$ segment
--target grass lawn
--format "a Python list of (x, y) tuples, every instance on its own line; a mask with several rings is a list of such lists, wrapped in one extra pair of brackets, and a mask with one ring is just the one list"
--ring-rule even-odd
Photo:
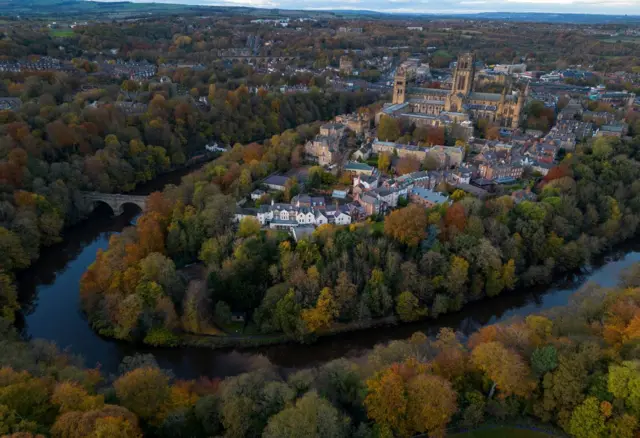
[(74, 34), (73, 30), (69, 29), (51, 29), (49, 34), (53, 37), (58, 37), (63, 38), (72, 37)]
[(451, 438), (541, 438), (550, 437), (554, 436), (542, 432), (538, 432), (524, 429), (520, 429), (504, 427), (499, 427), (501, 428), (486, 429), (451, 435), (448, 436)]
[(383, 233), (384, 231), (384, 221), (380, 221), (382, 222), (376, 222), (372, 224), (372, 231), (378, 233)]
[(223, 331), (227, 334), (234, 335), (239, 335), (243, 334), (243, 331), (245, 323), (243, 322), (230, 322), (227, 324), (218, 324)]
[(367, 164), (370, 166), (378, 168), (377, 167), (378, 161), (378, 157), (379, 156), (375, 155), (366, 160), (366, 164)]

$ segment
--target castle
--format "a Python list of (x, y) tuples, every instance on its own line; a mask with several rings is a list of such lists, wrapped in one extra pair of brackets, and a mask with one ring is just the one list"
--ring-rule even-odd
[(504, 127), (517, 128), (520, 124), (528, 93), (528, 86), (524, 92), (518, 91), (508, 94), (506, 87), (501, 94), (493, 93), (474, 92), (474, 82), (476, 78), (475, 57), (470, 52), (460, 55), (454, 72), (452, 89), (412, 88), (408, 86), (406, 71), (402, 66), (398, 68), (395, 77), (392, 104), (382, 112), (388, 115), (405, 117), (419, 124), (439, 126), (443, 119), (453, 121), (486, 119), (490, 122), (495, 122)]

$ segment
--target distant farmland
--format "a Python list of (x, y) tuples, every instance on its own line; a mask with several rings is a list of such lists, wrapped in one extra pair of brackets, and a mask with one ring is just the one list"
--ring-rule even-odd
[(628, 36), (621, 36), (619, 37), (612, 37), (601, 39), (601, 41), (608, 43), (631, 43), (640, 44), (640, 37)]
[(49, 34), (53, 37), (66, 38), (71, 37), (75, 34), (74, 33), (72, 29), (51, 29)]

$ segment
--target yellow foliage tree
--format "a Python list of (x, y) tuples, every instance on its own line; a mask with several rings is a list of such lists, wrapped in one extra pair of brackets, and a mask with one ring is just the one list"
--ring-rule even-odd
[(52, 402), (60, 407), (60, 412), (62, 413), (72, 411), (88, 411), (102, 408), (104, 405), (104, 398), (102, 395), (92, 396), (79, 384), (72, 382), (63, 382), (57, 384), (52, 395)]
[(301, 317), (305, 324), (306, 329), (310, 332), (315, 332), (319, 330), (328, 328), (333, 322), (334, 318), (338, 316), (339, 311), (331, 290), (331, 288), (325, 287), (320, 294), (315, 307), (310, 309), (306, 309), (301, 312)]
[(494, 387), (500, 391), (500, 396), (504, 398), (514, 394), (525, 398), (529, 396), (536, 385), (530, 378), (530, 372), (528, 366), (518, 354), (505, 348), (500, 342), (490, 342), (478, 345), (472, 352), (472, 362), (479, 370), (483, 371), (486, 375), (494, 384), (490, 394), (493, 395)]

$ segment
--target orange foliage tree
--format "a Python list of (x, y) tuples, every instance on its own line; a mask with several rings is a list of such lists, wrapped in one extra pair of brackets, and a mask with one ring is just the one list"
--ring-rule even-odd
[(383, 436), (410, 436), (417, 433), (424, 433), (434, 437), (444, 437), (446, 426), (457, 409), (456, 400), (457, 396), (450, 383), (445, 379), (427, 372), (427, 366), (413, 361), (409, 361), (403, 364), (396, 364), (378, 373), (366, 382), (368, 393), (364, 402), (369, 418), (373, 420), (380, 426)]
[(534, 382), (530, 379), (530, 371), (528, 366), (518, 354), (505, 348), (500, 342), (490, 342), (478, 345), (472, 352), (472, 363), (489, 378), (494, 383), (489, 396), (493, 395), (494, 389), (499, 389), (501, 397), (507, 397), (513, 394), (526, 398), (536, 386)]
[(428, 219), (424, 208), (415, 204), (409, 205), (411, 206), (396, 210), (389, 215), (385, 221), (384, 226), (384, 233), (406, 245), (414, 247), (418, 245), (426, 236), (426, 228), (428, 224)]

